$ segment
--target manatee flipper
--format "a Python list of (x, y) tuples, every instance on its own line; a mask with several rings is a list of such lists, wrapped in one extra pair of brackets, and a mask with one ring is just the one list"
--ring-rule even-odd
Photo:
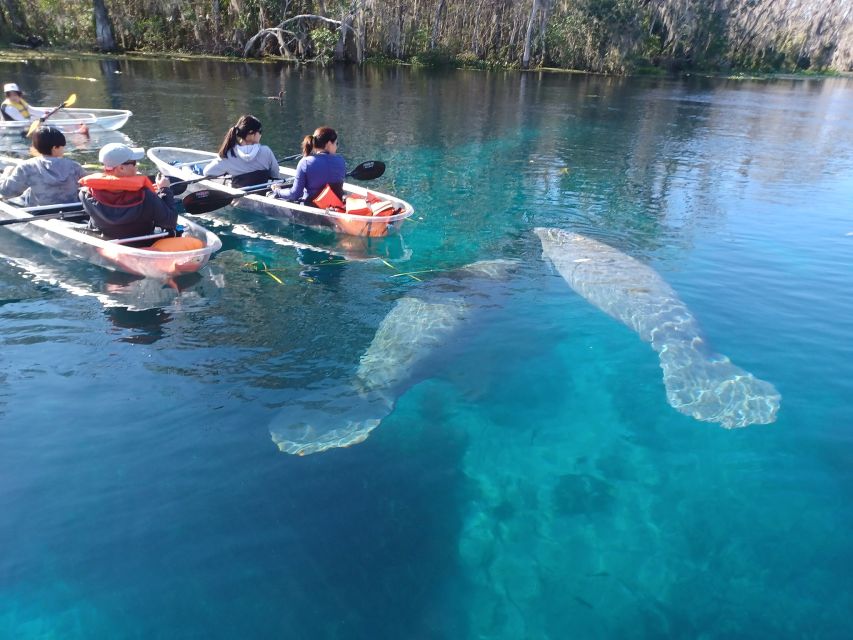
[(433, 373), (437, 361), (443, 361), (452, 343), (453, 336), (478, 308), (477, 301), (489, 302), (489, 293), (482, 291), (485, 280), (501, 280), (518, 265), (516, 261), (494, 260), (474, 263), (451, 273), (418, 295), (407, 296), (398, 300), (380, 324), (368, 348), (361, 357), (355, 377), (351, 382), (311, 392), (296, 399), (282, 410), (270, 427), (271, 437), (281, 451), (299, 455), (321, 452), (331, 448), (349, 446), (363, 441), (393, 409), (399, 396), (420, 380)]
[(718, 423), (727, 428), (743, 427), (753, 424), (767, 424), (775, 421), (781, 398), (772, 384), (758, 378), (735, 365), (725, 356), (717, 354), (706, 354), (693, 347), (669, 345), (658, 353), (659, 355), (668, 402), (680, 412), (700, 420)]
[(535, 232), (541, 240), (544, 254), (570, 286), (588, 301), (631, 328), (659, 354), (668, 401), (676, 410), (700, 420), (714, 422), (728, 428), (775, 422), (781, 397), (773, 386), (734, 365), (727, 357), (714, 353), (708, 349), (695, 318), (673, 290), (653, 269), (607, 245), (582, 235), (558, 229), (536, 228)]
[(358, 389), (350, 384), (345, 384), (338, 387), (316, 390), (301, 396), (282, 410), (270, 426), (271, 438), (282, 452), (298, 455), (304, 455), (321, 452), (331, 448), (347, 447), (364, 441), (390, 409), (382, 399), (362, 395)]

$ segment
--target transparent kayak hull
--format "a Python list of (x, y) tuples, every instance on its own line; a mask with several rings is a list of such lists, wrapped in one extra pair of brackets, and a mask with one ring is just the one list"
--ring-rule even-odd
[(178, 275), (197, 271), (206, 265), (212, 254), (221, 248), (222, 244), (217, 236), (203, 227), (182, 217), (178, 220), (184, 227), (184, 235), (200, 239), (205, 244), (203, 248), (190, 251), (163, 252), (129, 246), (104, 239), (87, 231), (87, 223), (60, 219), (39, 219), (27, 212), (6, 202), (0, 201), (0, 220), (27, 219), (32, 221), (2, 226), (0, 232), (13, 232), (39, 244), (69, 256), (83, 260), (107, 269), (147, 277), (165, 279)]
[[(102, 109), (63, 109), (57, 112), (48, 119), (47, 123), (67, 133), (76, 131), (83, 123), (90, 128), (104, 130), (118, 130), (124, 126), (132, 114), (130, 110)], [(19, 135), (26, 133), (31, 125), (31, 121), (0, 121), (0, 133)], [(37, 107), (42, 110), (50, 112), (51, 108)]]
[[(366, 216), (334, 212), (270, 197), (261, 193), (253, 193), (240, 198), (234, 205), (242, 208), (258, 212), (268, 217), (282, 219), (297, 225), (331, 231), (346, 235), (378, 237), (397, 234), (404, 220), (414, 213), (412, 206), (402, 199), (349, 183), (344, 183), (344, 194), (364, 196), (369, 192), (394, 204), (402, 212), (389, 216)], [(148, 150), (148, 156), (162, 174), (183, 180), (192, 180), (200, 177), (191, 170), (192, 164), (208, 162), (217, 157), (214, 153), (174, 147), (153, 147)], [(210, 179), (188, 185), (187, 193), (210, 189), (214, 189), (242, 197), (245, 192), (226, 185), (220, 180)], [(282, 178), (295, 177), (295, 168), (280, 167)]]

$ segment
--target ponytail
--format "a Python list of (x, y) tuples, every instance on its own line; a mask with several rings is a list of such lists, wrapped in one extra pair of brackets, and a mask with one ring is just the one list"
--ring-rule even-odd
[(313, 143), (313, 135), (306, 135), (303, 140), (301, 146), (303, 158), (312, 154), (314, 146)]
[(224, 159), (229, 155), (233, 155), (233, 148), (249, 135), (253, 133), (261, 131), (261, 124), (259, 120), (253, 116), (249, 115), (243, 115), (234, 126), (229, 129), (222, 142), (218, 151), (218, 156)]
[(338, 136), (335, 130), (329, 127), (324, 126), (319, 128), (314, 131), (313, 135), (308, 135), (303, 139), (302, 146), (303, 157), (310, 155), (315, 150), (322, 150), (330, 142), (336, 141)]

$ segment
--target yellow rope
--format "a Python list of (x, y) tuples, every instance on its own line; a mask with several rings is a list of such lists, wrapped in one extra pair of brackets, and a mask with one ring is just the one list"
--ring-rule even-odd
[[(399, 269), (395, 266), (383, 258), (379, 258), (385, 265), (394, 270), (399, 272)], [(395, 275), (406, 275), (418, 282), (422, 282), (422, 280), (414, 275), (400, 273)], [(392, 276), (390, 277), (396, 277)]]

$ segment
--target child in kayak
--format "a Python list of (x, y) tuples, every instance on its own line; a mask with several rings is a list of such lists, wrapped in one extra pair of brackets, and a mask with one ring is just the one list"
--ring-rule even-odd
[(227, 174), (232, 177), (231, 185), (237, 187), (260, 184), (268, 180), (280, 178), (280, 169), (274, 154), (269, 147), (260, 144), (261, 132), (261, 122), (251, 115), (243, 115), (238, 121), (226, 134), (218, 151), (218, 157), (203, 168), (203, 175), (213, 177)]
[(32, 135), (32, 151), (37, 156), (12, 167), (7, 167), (0, 179), (0, 196), (7, 197), (21, 196), (18, 202), (26, 207), (77, 202), (78, 180), (87, 174), (81, 165), (74, 161), (63, 157), (67, 140), (64, 135), (57, 127), (41, 126)]

